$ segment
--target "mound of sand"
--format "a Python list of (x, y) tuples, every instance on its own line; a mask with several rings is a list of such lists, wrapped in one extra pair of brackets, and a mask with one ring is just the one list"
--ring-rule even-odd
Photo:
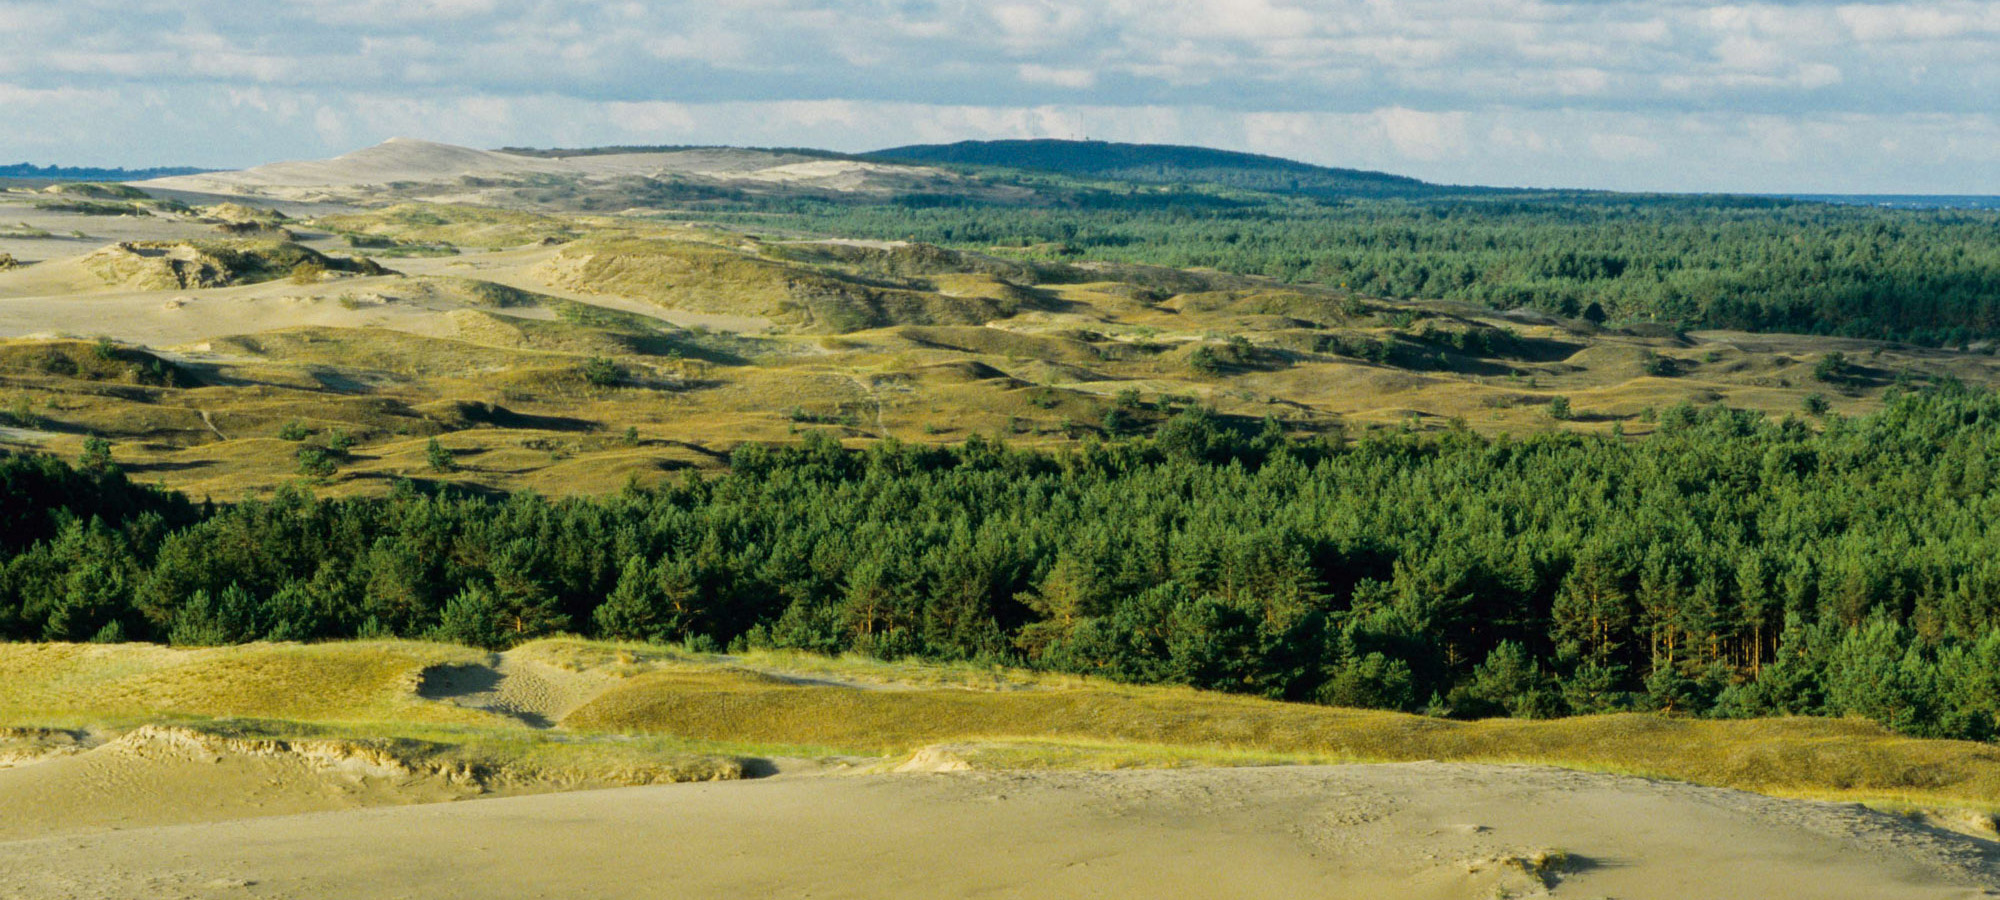
[(767, 151), (726, 148), (550, 157), (474, 149), (397, 137), (382, 144), (328, 160), (273, 163), (242, 171), (171, 177), (138, 183), (149, 188), (219, 195), (257, 196), (300, 201), (362, 200), (392, 187), (406, 194), (462, 195), (497, 186), (566, 181), (577, 186), (604, 186), (631, 179), (696, 182), (747, 189), (779, 189), (825, 193), (891, 193), (940, 186), (979, 187), (953, 172), (912, 165), (823, 158)]
[(542, 662), (519, 652), (494, 654), (486, 662), (435, 667), (425, 670), (417, 691), (419, 697), (500, 713), (537, 728), (548, 728), (593, 699), (616, 679), (613, 675), (600, 671), (580, 672)]
[(269, 222), (256, 222), (225, 222), (214, 226), (217, 232), (234, 237), (284, 241), (294, 241), (297, 235), (289, 229)]
[(561, 173), (565, 168), (558, 162), (396, 137), (379, 145), (327, 160), (274, 163), (241, 171), (172, 177), (139, 183), (144, 186), (207, 193), (300, 196), (290, 189), (385, 185), (396, 182), (448, 181), (465, 176), (501, 177)]
[(565, 246), (533, 270), (535, 276), (562, 290), (586, 294), (619, 296), (701, 313), (762, 317), (812, 332), (840, 333), (892, 325), (974, 325), (1013, 315), (1022, 309), (1021, 301), (1003, 297), (950, 296), (926, 291), (884, 286), (817, 269), (769, 260), (706, 243), (653, 239), (584, 240)]
[(45, 194), (103, 200), (135, 200), (148, 199), (148, 195), (140, 190), (121, 184), (79, 182), (77, 183), (61, 183), (44, 188), (41, 192)]
[(148, 725), (93, 747), (87, 735), (45, 740), (46, 752), (0, 771), (0, 804), (10, 812), (0, 818), (0, 841), (188, 822), (209, 822), (314, 811), (458, 799), (485, 793), (479, 774), (466, 767), (413, 761), (386, 748), (352, 741), (225, 738), (176, 727)]
[(240, 223), (274, 224), (289, 221), (290, 217), (278, 210), (251, 206), (233, 202), (227, 202), (199, 208), (202, 218), (219, 224)]
[(1969, 898), (2000, 885), (1990, 846), (1866, 810), (1613, 776), (1531, 768), (1423, 764), (1089, 773), (957, 773), (805, 778), (612, 790), (288, 817), (0, 843), (0, 882), (22, 899), (88, 896), (349, 898), (670, 895), (686, 900), (755, 896), (1215, 898), (1274, 897), (1471, 898), (1542, 896), (1645, 898)]
[(293, 242), (267, 241), (147, 241), (114, 243), (82, 258), (78, 263), (108, 285), (140, 290), (174, 290), (216, 288), (267, 281), (291, 275), (302, 266), (315, 267), (324, 272), (343, 272), (360, 275), (388, 275), (388, 271), (370, 260), (330, 257)]

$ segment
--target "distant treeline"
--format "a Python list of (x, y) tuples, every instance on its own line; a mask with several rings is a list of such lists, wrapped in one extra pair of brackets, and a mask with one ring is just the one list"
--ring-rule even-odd
[(615, 638), (987, 661), (1308, 701), (1473, 716), (1545, 716), (1641, 708), (1711, 716), (1862, 715), (1915, 735), (1991, 738), (2000, 687), (2000, 398), (1949, 386), (1903, 396), (1874, 417), (1775, 422), (1719, 407), (1669, 409), (1644, 441), (1563, 433), (1490, 440), (1465, 431), (1300, 441), (1189, 410), (1142, 439), (1050, 455), (976, 439), (952, 448), (881, 443), (856, 451), (815, 435), (796, 446), (740, 448), (728, 475), (595, 498), (485, 497), (402, 486), (387, 498), (324, 500), (290, 489), (269, 500), (210, 507), (128, 481), (97, 454), (83, 470), (38, 455), (0, 459), (0, 486), (11, 527), (0, 541), (0, 637), (23, 640), (154, 640), (193, 644), (401, 635), (501, 646), (559, 630)]
[(1880, 210), (1762, 198), (1560, 194), (1324, 203), (1302, 200), (1267, 200), (1215, 192), (1074, 189), (1055, 208), (966, 205), (918, 197), (901, 206), (778, 201), (734, 221), (822, 231), (848, 237), (914, 240), (961, 248), (1025, 248), (1031, 253), (1228, 271), (1333, 286), (1384, 297), (1465, 300), (1499, 308), (1528, 307), (1572, 317), (1595, 302), (1616, 321), (1649, 321), (1689, 327), (1830, 334), (1950, 346), (2000, 336), (2000, 210)]
[(139, 169), (43, 166), (21, 163), (0, 166), (0, 178), (29, 179), (51, 181), (129, 181), (207, 173), (214, 170), (183, 167), (172, 167)]

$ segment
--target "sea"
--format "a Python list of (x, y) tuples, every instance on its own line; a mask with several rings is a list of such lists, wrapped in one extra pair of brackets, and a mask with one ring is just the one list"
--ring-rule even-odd
[(1775, 196), (1798, 200), (1826, 203), (1915, 210), (1938, 209), (1970, 209), (1985, 210), (2000, 209), (2000, 196), (1988, 195), (1905, 195), (1883, 194), (1780, 194)]

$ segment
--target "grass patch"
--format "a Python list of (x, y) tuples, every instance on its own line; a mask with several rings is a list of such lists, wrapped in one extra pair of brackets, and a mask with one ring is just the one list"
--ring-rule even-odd
[(735, 776), (748, 757), (873, 756), (896, 760), (936, 744), (978, 768), (1049, 769), (1310, 764), (1431, 760), (1531, 764), (1681, 780), (1781, 795), (1870, 802), (1897, 808), (2000, 809), (2000, 748), (1978, 743), (1904, 738), (1861, 721), (1789, 718), (1731, 721), (1628, 714), (1543, 721), (1505, 719), (1459, 722), (1395, 713), (1292, 704), (1170, 687), (1137, 687), (978, 665), (931, 665), (774, 652), (719, 656), (654, 645), (555, 639), (526, 644), (516, 654), (563, 670), (604, 676), (605, 689), (550, 731), (533, 730), (504, 715), (416, 697), (421, 672), (432, 666), (483, 663), (484, 651), (413, 641), (275, 644), (188, 650), (145, 645), (0, 644), (0, 724), (28, 730), (114, 728), (167, 722), (226, 739), (357, 741), (403, 760), (573, 786)]
[(1977, 743), (1905, 738), (1862, 721), (1795, 718), (1729, 721), (1628, 714), (1541, 721), (1506, 719), (1459, 722), (1388, 712), (1330, 708), (1168, 688), (1136, 687), (1095, 682), (1038, 682), (1030, 676), (994, 675), (1002, 689), (981, 689), (969, 672), (950, 677), (946, 685), (873, 690), (814, 682), (814, 675), (843, 676), (854, 664), (784, 668), (743, 661), (754, 669), (678, 666), (627, 678), (565, 720), (574, 728), (666, 733), (719, 741), (823, 745), (857, 753), (896, 755), (937, 743), (976, 743), (989, 758), (1013, 766), (1101, 766), (1427, 760), (1537, 764), (1674, 779), (1774, 793), (2000, 807), (2000, 748)]

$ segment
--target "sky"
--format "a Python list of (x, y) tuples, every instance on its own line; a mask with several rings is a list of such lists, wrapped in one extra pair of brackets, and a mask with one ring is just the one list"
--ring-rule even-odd
[(0, 0), (0, 162), (83, 165), (242, 167), (275, 160), (328, 157), (400, 135), (480, 147), (693, 144), (818, 147), (846, 151), (969, 139), (1045, 137), (1190, 144), (1279, 155), (1320, 164), (1388, 171), (1445, 183), (1679, 191), (2000, 194), (2000, 1), (1716, 4), (1691, 0), (1101, 0), (964, 0)]

